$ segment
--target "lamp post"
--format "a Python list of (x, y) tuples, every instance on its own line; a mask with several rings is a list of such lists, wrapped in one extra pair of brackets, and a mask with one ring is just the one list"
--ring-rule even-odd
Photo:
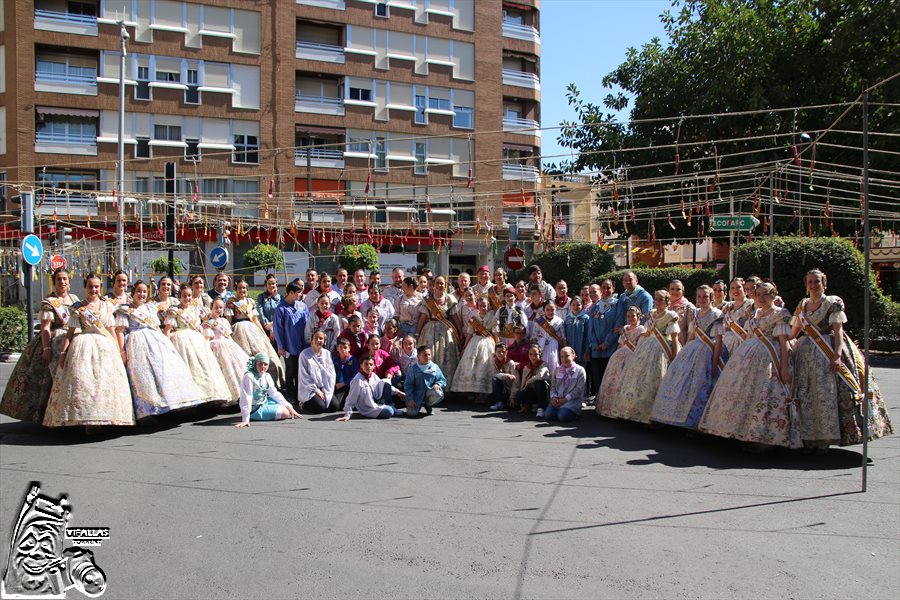
[(130, 36), (126, 29), (124, 21), (119, 21), (121, 48), (119, 82), (119, 106), (117, 182), (119, 207), (117, 225), (118, 250), (117, 255), (117, 264), (119, 269), (125, 270), (125, 256), (124, 207), (125, 203), (124, 192), (125, 167), (124, 160), (125, 101), (125, 73), (126, 43)]

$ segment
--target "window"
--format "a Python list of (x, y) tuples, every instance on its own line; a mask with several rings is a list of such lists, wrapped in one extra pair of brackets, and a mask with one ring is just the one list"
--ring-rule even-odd
[(135, 91), (135, 98), (141, 100), (151, 100), (151, 89), (149, 86), (149, 67), (145, 66), (138, 66), (137, 71), (137, 85)]
[(361, 88), (355, 87), (349, 87), (349, 99), (353, 100), (370, 102), (372, 93), (370, 89)]
[(73, 14), (97, 17), (97, 8), (96, 4), (85, 2), (81, 2), (70, 0), (67, 7), (67, 11), (69, 14)]
[(453, 127), (472, 129), (473, 127), (473, 109), (470, 107), (454, 106), (455, 115), (453, 119)]
[(36, 141), (41, 142), (72, 144), (95, 144), (97, 136), (97, 119), (89, 117), (75, 117), (60, 115), (41, 114), (36, 125)]
[(187, 90), (185, 90), (185, 98), (184, 102), (187, 104), (200, 104), (200, 96), (198, 80), (198, 71), (195, 69), (187, 69)]
[(425, 162), (426, 156), (426, 146), (425, 142), (415, 142), (414, 150), (415, 158), (414, 174), (419, 175), (427, 174), (427, 166)]
[(450, 99), (431, 97), (428, 100), (428, 107), (432, 109), (448, 111), (450, 110)]
[(135, 158), (151, 158), (150, 147), (149, 142), (149, 138), (143, 137), (137, 137), (136, 140), (137, 142), (135, 152)]
[(347, 151), (352, 152), (369, 154), (371, 150), (371, 143), (368, 139), (356, 137), (350, 137), (347, 146)]
[(177, 83), (181, 81), (180, 73), (176, 72), (157, 70), (156, 73), (156, 80), (162, 82), (172, 82)]
[(67, 193), (76, 196), (81, 196), (88, 195), (88, 193), (97, 191), (97, 172), (78, 172), (70, 171), (56, 172), (48, 171), (44, 172), (41, 170), (36, 175), (36, 181), (39, 187), (47, 188), (47, 196)]
[(375, 6), (375, 16), (379, 17), (383, 17), (385, 18), (389, 17), (389, 11), (388, 6), (386, 2), (378, 2)]
[(504, 23), (519, 25), (525, 25), (524, 13), (522, 11), (511, 8), (505, 7), (503, 9), (503, 19)]
[(138, 198), (141, 216), (147, 216), (149, 213), (149, 177), (136, 177), (133, 186), (133, 191)]
[(188, 138), (185, 140), (186, 144), (185, 152), (184, 156), (186, 160), (193, 161), (200, 161), (201, 157), (199, 147), (199, 139)]
[(259, 164), (259, 150), (258, 137), (250, 135), (234, 135), (234, 142), (235, 150), (233, 154), (233, 163)]
[(376, 137), (375, 146), (375, 169), (380, 170), (387, 170), (387, 148), (386, 139), (383, 137)]
[(425, 111), (426, 103), (426, 99), (424, 95), (420, 95), (416, 94), (415, 97), (415, 105), (416, 109), (415, 118), (415, 123), (420, 124), (426, 124), (426, 115)]
[(172, 125), (158, 125), (154, 125), (154, 135), (152, 139), (164, 141), (182, 141), (181, 132), (181, 127)]

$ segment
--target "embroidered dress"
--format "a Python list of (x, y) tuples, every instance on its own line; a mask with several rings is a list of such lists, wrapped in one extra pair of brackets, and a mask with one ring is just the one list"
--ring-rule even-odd
[[(757, 329), (764, 338), (754, 335), (739, 345), (720, 375), (699, 425), (701, 431), (721, 437), (738, 439), (743, 441), (794, 448), (800, 446), (799, 423), (789, 410), (790, 391), (780, 378), (780, 347), (778, 336), (790, 336), (790, 314), (788, 310), (775, 307), (769, 315), (755, 316), (748, 321), (750, 331)], [(777, 364), (773, 360), (769, 347), (774, 351)]]
[(674, 311), (678, 316), (678, 324), (680, 329), (678, 337), (679, 343), (683, 347), (686, 343), (690, 319), (691, 320), (697, 308), (684, 296), (677, 302), (670, 303), (669, 310)]
[(523, 309), (515, 305), (510, 309), (504, 305), (496, 311), (496, 319), (495, 332), (498, 333), (500, 341), (509, 346), (515, 341), (514, 327), (519, 326), (527, 329), (528, 321)]
[[(847, 322), (842, 299), (836, 296), (824, 296), (820, 305), (815, 311), (808, 311), (809, 298), (802, 300), (790, 325), (803, 328), (793, 353), (795, 390), (800, 406), (802, 440), (813, 445), (836, 444), (843, 446), (863, 443), (863, 407), (860, 400), (865, 367), (863, 355), (844, 331), (841, 361), (848, 368), (846, 373), (860, 391), (855, 392), (842, 377), (830, 370), (829, 360), (817, 346), (814, 339), (803, 330), (804, 326), (814, 327), (821, 334), (821, 338), (833, 351), (834, 345), (833, 324)], [(894, 432), (879, 388), (870, 374), (869, 386), (871, 395), (868, 428), (870, 441)]]
[(232, 338), (248, 355), (253, 356), (261, 352), (268, 355), (270, 359), (269, 373), (276, 372), (281, 373), (282, 369), (280, 358), (259, 323), (259, 318), (255, 303), (252, 298), (246, 297), (242, 300), (234, 299), (227, 304), (224, 315), (232, 318)]
[(81, 332), (75, 335), (68, 347), (65, 365), (54, 381), (43, 422), (46, 427), (81, 425), (134, 425), (134, 416), (128, 379), (117, 342), (107, 328), (114, 326), (113, 305), (106, 301), (100, 301), (98, 310), (94, 313), (84, 302), (73, 305), (68, 327), (79, 327)]
[(737, 328), (743, 329), (746, 335), (752, 335), (752, 332), (746, 331), (746, 324), (753, 315), (755, 310), (754, 303), (752, 299), (746, 299), (740, 306), (732, 302), (723, 312), (723, 345), (728, 351), (729, 356), (733, 355), (739, 345), (743, 342), (745, 338)]
[(224, 378), (230, 392), (230, 404), (238, 402), (240, 395), (240, 388), (243, 374), (246, 370), (246, 366), (251, 357), (239, 346), (232, 340), (232, 330), (228, 320), (223, 317), (209, 319), (203, 323), (203, 332), (209, 340), (209, 345), (223, 373)]
[[(423, 300), (419, 306), (419, 312), (428, 316), (429, 320), (423, 327), (418, 336), (417, 345), (426, 345), (432, 349), (432, 361), (439, 366), (449, 386), (452, 382), (459, 360), (459, 347), (457, 339), (457, 334), (449, 325), (448, 314), (457, 303), (454, 297), (446, 293), (440, 302), (429, 297), (428, 301)], [(432, 314), (428, 307), (430, 303), (437, 314)]]
[(617, 394), (623, 383), (623, 374), (626, 366), (632, 357), (641, 335), (646, 331), (644, 325), (637, 325), (633, 327), (626, 325), (623, 333), (619, 338), (619, 347), (610, 358), (601, 383), (596, 399), (596, 414), (609, 417), (606, 407), (611, 398)]
[[(686, 343), (667, 370), (657, 393), (650, 420), (668, 424), (696, 429), (702, 416), (718, 375), (714, 378), (712, 374), (713, 349), (701, 337), (698, 330), (703, 332), (708, 340), (714, 345), (716, 336), (722, 335), (722, 312), (711, 307), (704, 317), (698, 309), (689, 323), (689, 332), (695, 335), (694, 339)], [(725, 361), (727, 351), (723, 345), (721, 351), (723, 355), (721, 362)]]
[(201, 332), (200, 320), (194, 307), (190, 305), (188, 308), (170, 307), (164, 324), (172, 327), (174, 331), (171, 338), (173, 344), (186, 363), (193, 379), (201, 391), (203, 402), (230, 402), (232, 397), (221, 368), (209, 345)]
[(322, 331), (325, 335), (325, 342), (324, 346), (329, 352), (334, 351), (341, 328), (340, 318), (329, 310), (324, 314), (320, 314), (317, 309), (313, 309), (310, 313), (307, 320), (304, 333), (305, 342), (308, 346), (311, 342), (312, 336), (316, 331)]
[(160, 330), (155, 309), (144, 304), (136, 308), (129, 305), (121, 305), (116, 312), (116, 327), (125, 327), (126, 370), (128, 375), (136, 419), (165, 413), (169, 411), (199, 404), (202, 400), (202, 394), (193, 381), (187, 366), (170, 341)]
[(179, 305), (175, 299), (171, 298), (164, 300), (147, 301), (147, 305), (155, 309), (157, 312), (159, 322), (164, 323), (168, 311), (170, 307)]
[(52, 296), (43, 300), (38, 317), (40, 321), (50, 321), (50, 340), (51, 356), (49, 364), (45, 364), (42, 358), (43, 348), (41, 335), (35, 335), (25, 347), (11, 374), (0, 402), (0, 413), (17, 419), (41, 423), (53, 383), (57, 373), (60, 353), (72, 304), (79, 301), (75, 295), (71, 294), (63, 298)]
[(495, 327), (495, 318), (494, 313), (488, 312), (482, 321), (475, 310), (475, 314), (470, 316), (466, 325), (466, 334), (471, 336), (460, 358), (458, 366), (450, 388), (451, 392), (478, 394), (492, 394), (492, 384), (495, 341), (490, 332)]
[(542, 358), (547, 364), (549, 370), (552, 374), (559, 365), (559, 350), (566, 345), (565, 329), (563, 320), (556, 316), (548, 323), (544, 315), (541, 315), (530, 323), (531, 330), (530, 337), (534, 343), (540, 347), (542, 352)]
[(651, 311), (647, 328), (655, 328), (657, 332), (641, 338), (631, 358), (626, 365), (622, 374), (622, 382), (617, 392), (604, 405), (602, 415), (609, 417), (648, 423), (658, 389), (669, 365), (671, 349), (671, 335), (680, 332), (677, 313), (667, 310), (658, 316)]

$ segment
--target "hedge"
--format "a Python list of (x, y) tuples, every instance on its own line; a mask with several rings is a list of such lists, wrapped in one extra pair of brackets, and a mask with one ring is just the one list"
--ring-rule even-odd
[(558, 249), (534, 256), (528, 266), (535, 265), (540, 266), (544, 280), (553, 285), (560, 280), (565, 280), (568, 285), (569, 295), (576, 295), (581, 286), (586, 285), (592, 282), (594, 274), (605, 272), (614, 268), (615, 264), (612, 255), (604, 251), (592, 243), (562, 243)]
[[(862, 334), (864, 317), (863, 292), (865, 283), (864, 258), (861, 252), (854, 247), (850, 240), (830, 237), (816, 238), (775, 237), (774, 242), (774, 281), (788, 308), (793, 311), (806, 294), (804, 276), (807, 271), (817, 268), (826, 273), (828, 282), (826, 294), (840, 296), (845, 302), (848, 320), (846, 327), (851, 334), (858, 337)], [(900, 324), (900, 307), (891, 301), (877, 285), (874, 273), (870, 271), (871, 315), (872, 333), (881, 337), (897, 337)], [(738, 272), (741, 276), (753, 274), (766, 278), (769, 273), (769, 252), (772, 247), (767, 238), (741, 245), (736, 257)]]
[(710, 285), (718, 279), (722, 278), (720, 273), (714, 269), (696, 269), (680, 267), (644, 268), (639, 267), (631, 269), (621, 269), (605, 273), (592, 278), (591, 283), (598, 283), (605, 279), (609, 278), (615, 283), (616, 291), (620, 293), (624, 291), (622, 284), (622, 277), (628, 271), (633, 271), (638, 278), (638, 284), (651, 294), (660, 289), (668, 289), (669, 283), (674, 279), (680, 279), (684, 285), (685, 294), (689, 300), (694, 301), (695, 296), (694, 292), (697, 287), (704, 284)]
[(7, 352), (18, 352), (23, 349), (27, 342), (27, 319), (24, 311), (16, 307), (0, 307), (0, 351)]

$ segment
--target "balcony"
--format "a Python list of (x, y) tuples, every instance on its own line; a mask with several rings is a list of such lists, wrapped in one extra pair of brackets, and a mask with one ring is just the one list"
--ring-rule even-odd
[(502, 72), (502, 84), (532, 89), (540, 91), (540, 81), (538, 76), (533, 73), (503, 69)]
[(343, 98), (324, 96), (308, 95), (297, 92), (295, 96), (295, 111), (298, 112), (319, 114), (336, 115), (340, 116), (344, 115), (344, 103)]
[(539, 180), (540, 170), (536, 167), (525, 165), (504, 163), (502, 173), (504, 181), (505, 180), (536, 182)]
[(34, 29), (61, 33), (69, 33), (79, 35), (98, 36), (97, 20), (96, 16), (35, 8), (35, 18)]
[[(344, 154), (342, 150), (327, 148), (309, 148), (310, 167), (336, 168), (344, 169)], [(304, 167), (307, 165), (307, 149), (298, 147), (295, 151), (295, 166)]]
[(87, 195), (80, 191), (74, 191), (67, 193), (59, 193), (59, 190), (52, 190), (47, 192), (45, 196), (42, 193), (42, 200), (41, 205), (35, 207), (35, 213), (42, 215), (51, 215), (56, 211), (58, 215), (75, 216), (96, 216), (98, 213), (98, 203), (95, 197)]
[(296, 43), (296, 58), (341, 64), (345, 62), (344, 48), (342, 46), (297, 40)]
[(503, 131), (512, 133), (536, 136), (541, 137), (540, 125), (537, 121), (530, 119), (508, 117), (504, 117), (502, 124)]
[(97, 155), (97, 139), (96, 134), (84, 133), (45, 131), (37, 131), (35, 135), (35, 153), (48, 153)]
[(532, 26), (524, 25), (514, 22), (504, 21), (502, 27), (502, 35), (509, 38), (518, 39), (532, 42), (536, 44), (540, 44), (540, 35), (536, 28)]
[(303, 5), (320, 7), (325, 8), (329, 8), (337, 10), (345, 10), (345, 4), (344, 0), (296, 0), (297, 4)]
[(92, 74), (81, 73), (68, 70), (61, 72), (52, 72), (38, 69), (35, 73), (35, 91), (84, 95), (97, 95), (96, 69)]

